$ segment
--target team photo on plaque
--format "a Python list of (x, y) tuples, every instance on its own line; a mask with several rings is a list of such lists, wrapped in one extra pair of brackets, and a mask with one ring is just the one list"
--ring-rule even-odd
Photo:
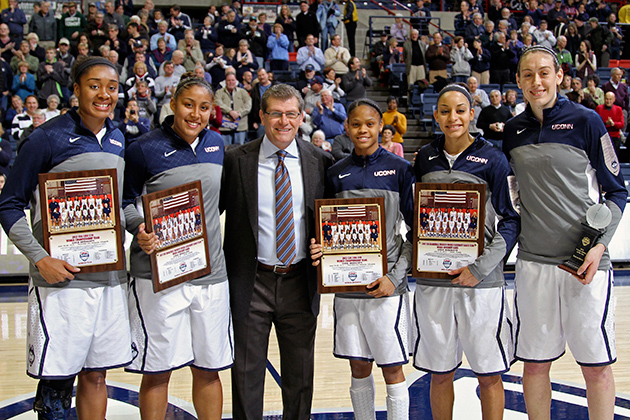
[(142, 196), (145, 215), (145, 221), (148, 232), (155, 232), (158, 241), (156, 252), (151, 254), (151, 260), (155, 292), (210, 273), (209, 253), (207, 244), (203, 206), (203, 198), (200, 181), (191, 183)]
[(80, 268), (85, 272), (105, 271), (124, 268), (123, 252), (118, 201), (116, 170), (102, 170), (39, 174), (42, 219), (44, 236), (44, 246), (51, 256), (65, 261)]
[(365, 291), (365, 286), (384, 275), (387, 271), (386, 258), (386, 242), (384, 237), (385, 227), (385, 220), (383, 212), (383, 198), (343, 199), (316, 200), (318, 220), (318, 239), (322, 246), (322, 256), (319, 268), (320, 276), (320, 293), (331, 293), (353, 291)]
[(473, 263), (483, 250), (483, 242), (485, 206), (485, 187), (481, 184), (442, 184), (416, 183), (415, 207), (416, 229), (414, 237), (414, 276), (436, 278), (450, 278), (447, 272)]

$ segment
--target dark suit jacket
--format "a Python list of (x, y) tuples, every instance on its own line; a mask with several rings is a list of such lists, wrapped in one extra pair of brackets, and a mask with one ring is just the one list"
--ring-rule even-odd
[[(260, 138), (237, 148), (226, 150), (224, 161), (220, 209), (226, 213), (224, 248), (230, 291), (232, 315), (236, 319), (243, 318), (249, 310), (257, 269), (258, 203), (257, 185), (258, 159), (262, 138)], [(310, 143), (296, 139), (300, 157), (305, 195), (306, 239), (310, 245), (310, 238), (315, 238), (315, 220), (314, 203), (315, 199), (324, 198), (324, 182), (325, 172), (332, 163), (331, 157)], [(317, 293), (316, 269), (307, 261), (308, 271), (307, 279), (313, 314), (317, 316), (319, 309), (319, 297)]]

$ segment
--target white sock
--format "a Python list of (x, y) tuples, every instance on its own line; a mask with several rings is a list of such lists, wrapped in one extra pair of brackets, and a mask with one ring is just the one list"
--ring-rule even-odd
[(406, 381), (403, 382), (395, 384), (390, 384), (386, 385), (387, 393), (386, 403), (387, 407), (387, 420), (409, 420), (409, 394)]
[(357, 420), (375, 420), (375, 393), (373, 376), (371, 375), (365, 378), (359, 379), (352, 377), (350, 390), (350, 394), (354, 413), (354, 418)]

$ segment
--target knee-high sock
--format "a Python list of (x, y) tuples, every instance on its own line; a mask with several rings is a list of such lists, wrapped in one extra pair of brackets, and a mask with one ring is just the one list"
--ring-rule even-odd
[(375, 420), (375, 393), (373, 376), (371, 375), (367, 377), (359, 379), (352, 377), (350, 392), (351, 399), (356, 420)]
[(386, 385), (387, 393), (386, 403), (387, 407), (387, 420), (409, 420), (409, 394), (406, 381), (403, 382), (395, 384), (390, 384)]

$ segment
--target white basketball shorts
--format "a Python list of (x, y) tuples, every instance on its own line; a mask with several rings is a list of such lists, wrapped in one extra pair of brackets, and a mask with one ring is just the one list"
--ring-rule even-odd
[(410, 316), (409, 312), (408, 294), (375, 299), (359, 299), (334, 297), (334, 309), (335, 325), (333, 353), (335, 357), (355, 360), (374, 361), (379, 367), (407, 364), (409, 357), (408, 327)]
[(468, 288), (440, 287), (417, 285), (415, 292), (414, 317), (415, 323), (414, 340), (414, 368), (432, 373), (445, 374), (454, 371), (461, 365), (464, 352), (474, 373), (478, 375), (494, 375), (503, 373), (509, 370), (513, 357), (512, 326), (504, 288)]
[(614, 294), (612, 271), (598, 271), (589, 285), (584, 285), (569, 273), (565, 272), (554, 265), (518, 260), (516, 265), (515, 288), (515, 336), (516, 358), (523, 361), (540, 362), (549, 362), (559, 358), (564, 354), (567, 343), (578, 364), (586, 366), (596, 366), (614, 363), (616, 359), (614, 324)]
[(215, 284), (199, 285), (185, 283), (154, 293), (152, 281), (147, 279), (132, 278), (129, 294), (129, 304), (132, 338), (133, 360), (127, 371), (138, 373), (159, 373), (171, 371), (189, 365), (201, 369), (215, 371), (223, 370), (231, 367), (234, 359), (233, 334), (229, 301), (229, 290), (227, 281)]
[(131, 360), (131, 340), (126, 295), (127, 285), (86, 288), (67, 288), (37, 287), (29, 284), (28, 307), (27, 374), (38, 379), (64, 379), (73, 377), (83, 370), (100, 370), (111, 369), (128, 365)]

